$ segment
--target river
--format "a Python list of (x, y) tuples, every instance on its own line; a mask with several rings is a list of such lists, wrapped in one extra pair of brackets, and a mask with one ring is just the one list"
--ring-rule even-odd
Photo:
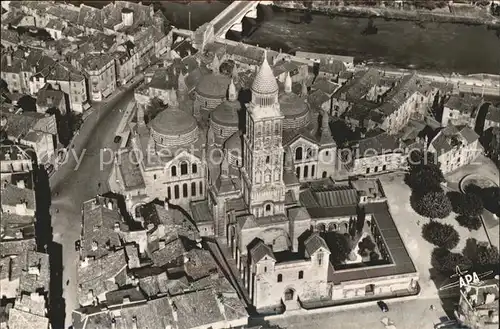
[[(452, 72), (465, 74), (474, 73), (483, 73), (500, 74), (500, 39), (493, 30), (489, 30), (485, 27), (448, 23), (427, 23), (419, 24), (409, 21), (386, 20), (379, 18), (372, 20), (378, 30), (377, 34), (365, 35), (361, 33), (368, 25), (369, 19), (336, 16), (332, 18), (319, 14), (313, 15), (311, 24), (296, 24), (289, 22), (289, 15), (281, 10), (275, 8), (267, 18), (250, 37), (243, 40), (247, 43), (267, 47), (277, 50), (281, 49), (286, 52), (297, 50), (353, 56), (359, 61), (376, 62), (400, 68), (410, 68), (447, 73)], [(166, 1), (161, 3), (155, 2), (157, 8), (161, 6), (166, 17), (177, 27), (193, 29), (212, 19), (227, 6), (227, 2), (218, 2), (194, 1), (189, 5)]]
[(368, 26), (369, 18), (331, 17), (323, 15), (314, 15), (311, 24), (294, 24), (289, 21), (289, 14), (275, 10), (272, 19), (266, 21), (244, 42), (277, 49), (281, 48), (287, 52), (296, 50), (354, 56), (359, 61), (372, 61), (402, 68), (411, 68), (444, 72), (500, 74), (500, 38), (496, 36), (495, 31), (482, 26), (475, 26), (447, 23), (427, 23), (419, 24), (409, 21), (385, 20), (379, 17), (373, 20), (374, 25), (378, 30), (378, 34), (362, 35), (362, 31)]

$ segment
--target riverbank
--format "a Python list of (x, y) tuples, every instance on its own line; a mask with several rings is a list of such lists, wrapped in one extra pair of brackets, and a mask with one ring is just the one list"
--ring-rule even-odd
[(469, 15), (457, 15), (445, 10), (423, 10), (419, 9), (413, 10), (406, 10), (383, 7), (372, 7), (321, 5), (315, 5), (311, 8), (306, 8), (302, 3), (282, 1), (276, 1), (273, 5), (275, 9), (287, 11), (291, 10), (304, 11), (310, 11), (311, 13), (335, 16), (358, 18), (364, 18), (379, 17), (388, 20), (395, 20), (425, 22), (450, 23), (473, 25), (484, 25), (493, 28), (500, 29), (500, 19), (480, 10)]

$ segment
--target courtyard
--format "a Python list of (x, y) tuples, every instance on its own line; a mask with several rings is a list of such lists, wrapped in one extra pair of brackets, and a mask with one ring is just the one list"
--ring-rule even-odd
[[(423, 224), (427, 223), (429, 219), (417, 214), (410, 205), (410, 201), (411, 189), (404, 183), (404, 173), (399, 173), (395, 174), (391, 174), (380, 177), (394, 221), (409, 253), (420, 275), (420, 279), (421, 295), (426, 297), (437, 296), (439, 288), (442, 282), (447, 282), (447, 278), (440, 277), (432, 270), (431, 259), (431, 254), (435, 247), (434, 245), (426, 241), (422, 236), (421, 232)], [(459, 225), (455, 219), (456, 214), (452, 212), (449, 216), (443, 219), (438, 219), (439, 222), (452, 225), (456, 229), (460, 236), (460, 241), (457, 246), (450, 251), (458, 252), (462, 251), (468, 238), (474, 238), (480, 241), (488, 241), (488, 237), (484, 228), (475, 231), (471, 231)]]

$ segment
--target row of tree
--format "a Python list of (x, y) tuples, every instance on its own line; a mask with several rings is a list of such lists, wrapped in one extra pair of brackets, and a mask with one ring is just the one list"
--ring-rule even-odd
[(410, 201), (413, 208), (418, 214), (432, 219), (439, 218), (444, 218), (448, 216), (452, 210), (452, 206), (449, 199), (442, 189), (441, 184), (445, 181), (444, 176), (440, 168), (435, 159), (433, 154), (418, 151), (414, 151), (409, 156), (409, 171), (405, 178), (406, 182), (412, 190), (412, 193)]
[(466, 244), (462, 252), (452, 252), (446, 248), (436, 247), (433, 252), (431, 259), (431, 263), (434, 269), (444, 274), (451, 274), (455, 272), (457, 266), (462, 270), (467, 270), (472, 268), (476, 271), (479, 271), (493, 269), (497, 269), (499, 256), (498, 248), (491, 246), (486, 242), (479, 242), (473, 238), (468, 238)]

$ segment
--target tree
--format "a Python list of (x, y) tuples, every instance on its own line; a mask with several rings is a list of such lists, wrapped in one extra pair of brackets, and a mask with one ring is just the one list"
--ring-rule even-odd
[(440, 191), (441, 189), (440, 184), (445, 181), (443, 174), (432, 153), (424, 153), (419, 150), (417, 151), (412, 151), (408, 158), (409, 171), (405, 179), (406, 183), (415, 191), (422, 193), (433, 191)]
[(366, 236), (362, 241), (360, 241), (358, 245), (360, 254), (362, 252), (366, 254), (367, 254), (375, 249), (375, 243), (371, 240), (370, 236)]
[(456, 219), (460, 226), (467, 228), (470, 230), (477, 230), (482, 227), (482, 223), (480, 217), (476, 216), (472, 217), (464, 215), (457, 215)]
[(411, 204), (413, 208), (417, 213), (421, 215), (432, 219), (437, 218), (443, 218), (447, 217), (450, 213), (452, 209), (451, 203), (449, 199), (444, 192), (440, 191), (440, 192), (433, 191), (423, 195), (413, 192), (411, 199)]
[(331, 260), (333, 264), (339, 264), (345, 261), (349, 255), (351, 250), (348, 239), (342, 234), (335, 232), (327, 232), (322, 234), (322, 236), (325, 240), (328, 246), (331, 251)]
[(431, 260), (431, 264), (433, 268), (442, 273), (450, 274), (455, 272), (457, 265), (462, 271), (468, 269), (472, 267), (472, 261), (460, 253), (454, 253), (444, 248), (435, 248), (432, 253)]
[(422, 235), (424, 239), (433, 244), (439, 247), (447, 249), (452, 249), (456, 247), (460, 239), (459, 235), (452, 225), (439, 223), (440, 222), (431, 221), (431, 222), (424, 224), (422, 230)]
[(472, 193), (466, 193), (464, 194), (456, 192), (450, 192), (447, 194), (451, 202), (453, 211), (458, 214), (468, 217), (478, 217), (483, 211), (483, 203), (481, 198), (478, 194)]
[(474, 266), (478, 267), (491, 266), (498, 267), (499, 261), (499, 252), (497, 246), (492, 246), (487, 242), (479, 242), (473, 238), (468, 238), (462, 253), (471, 260)]

